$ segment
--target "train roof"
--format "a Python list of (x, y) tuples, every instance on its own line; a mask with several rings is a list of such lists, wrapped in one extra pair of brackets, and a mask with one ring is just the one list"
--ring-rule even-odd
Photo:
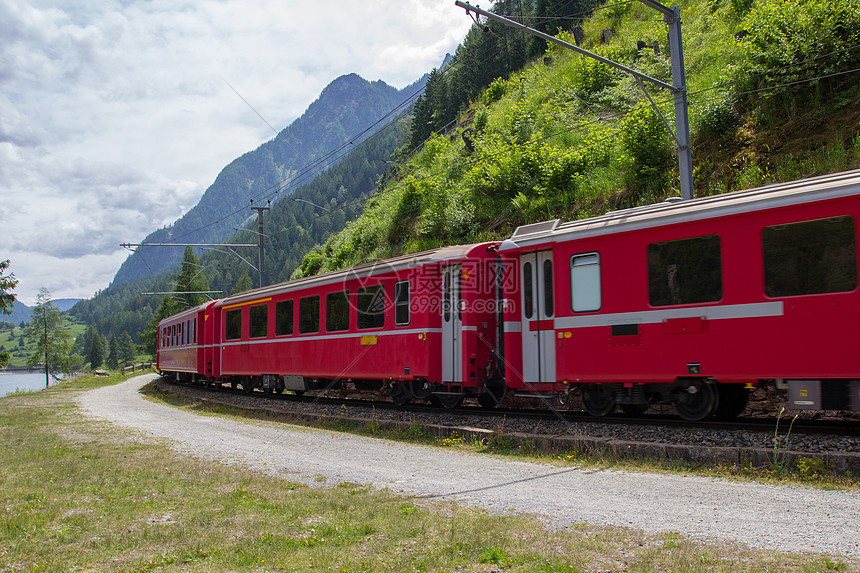
[(160, 321), (159, 324), (169, 322), (180, 321), (187, 317), (192, 316), (201, 311), (205, 310), (205, 308), (214, 302), (210, 300), (196, 306), (189, 308), (165, 318)]
[(219, 306), (264, 297), (268, 295), (310, 287), (339, 283), (348, 278), (360, 278), (422, 266), (429, 263), (435, 263), (465, 258), (476, 248), (490, 245), (495, 243), (478, 243), (474, 244), (449, 246), (363, 264), (345, 269), (293, 280), (265, 287), (243, 292), (218, 301)]
[(518, 227), (512, 236), (499, 247), (501, 251), (560, 241), (578, 239), (727, 216), (860, 194), (860, 169), (785, 183), (773, 184), (757, 188), (689, 200), (674, 198), (661, 203), (610, 212), (596, 217), (566, 222), (554, 220)]

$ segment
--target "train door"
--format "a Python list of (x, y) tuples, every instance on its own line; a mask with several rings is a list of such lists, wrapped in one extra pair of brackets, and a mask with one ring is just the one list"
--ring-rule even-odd
[(521, 308), (523, 352), (523, 378), (525, 383), (555, 382), (556, 373), (555, 362), (555, 344), (553, 282), (553, 260), (551, 251), (537, 252), (520, 256), (521, 283)]
[(462, 382), (463, 376), (462, 351), (462, 304), (461, 281), (461, 265), (457, 264), (442, 268), (442, 346), (442, 382)]

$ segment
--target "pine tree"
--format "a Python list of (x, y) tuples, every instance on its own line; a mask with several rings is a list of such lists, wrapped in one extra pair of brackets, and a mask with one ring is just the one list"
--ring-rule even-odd
[(132, 339), (128, 332), (124, 330), (119, 340), (119, 346), (118, 350), (119, 354), (119, 359), (124, 366), (134, 361), (136, 354), (136, 348)]
[(89, 344), (89, 351), (86, 356), (87, 360), (90, 364), (92, 369), (96, 369), (102, 366), (105, 360), (107, 352), (107, 342), (105, 337), (103, 336), (94, 328), (91, 340)]
[(236, 294), (250, 290), (254, 287), (251, 279), (246, 270), (240, 277), (237, 283), (233, 294)]
[(67, 328), (66, 321), (58, 309), (52, 305), (49, 291), (43, 287), (38, 294), (36, 307), (33, 309), (31, 321), (27, 327), (26, 336), (35, 343), (36, 349), (34, 354), (28, 358), (27, 365), (32, 368), (39, 367), (43, 368), (46, 376), (46, 386), (49, 386), (49, 375), (62, 373), (70, 376), (79, 365), (79, 361), (72, 355), (73, 339)]
[(210, 290), (198, 258), (194, 254), (192, 247), (188, 246), (185, 249), (181, 270), (177, 278), (175, 291), (178, 304), (179, 311), (199, 305), (207, 300), (206, 296), (202, 294), (193, 294), (202, 291)]
[(109, 368), (114, 370), (118, 368), (119, 364), (119, 357), (118, 342), (117, 338), (115, 334), (111, 334), (108, 346), (108, 354), (106, 363)]
[(0, 261), (0, 314), (11, 314), (15, 298), (12, 291), (18, 282), (13, 273), (9, 273), (8, 275), (4, 275), (4, 271), (9, 267), (10, 262), (8, 259), (4, 261)]

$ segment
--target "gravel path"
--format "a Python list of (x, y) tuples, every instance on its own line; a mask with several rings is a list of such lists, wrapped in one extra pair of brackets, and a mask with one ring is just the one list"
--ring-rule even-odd
[(576, 523), (631, 527), (651, 532), (673, 531), (700, 538), (727, 540), (779, 551), (824, 553), (860, 557), (860, 493), (734, 482), (708, 478), (613, 471), (569, 469), (397, 443), (302, 427), (240, 422), (220, 418), (200, 416), (144, 400), (136, 391), (156, 375), (144, 375), (120, 384), (83, 393), (78, 400), (83, 413), (144, 432), (153, 437), (170, 439), (176, 450), (207, 459), (240, 465), (311, 485), (318, 475), (332, 480), (371, 484), (416, 496), (446, 498), (499, 511), (514, 511), (542, 515), (552, 526), (563, 527)]

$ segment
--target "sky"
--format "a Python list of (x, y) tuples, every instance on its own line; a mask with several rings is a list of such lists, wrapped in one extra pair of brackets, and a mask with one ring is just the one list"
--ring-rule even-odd
[(173, 222), (194, 205), (226, 164), (275, 136), (266, 122), (280, 130), (296, 119), (331, 81), (349, 72), (402, 89), (436, 66), (461, 43), (473, 21), (450, 0), (249, 0), (0, 0), (0, 260), (8, 259), (18, 284), (14, 291), (20, 301), (32, 307), (41, 288), (48, 288), (52, 298), (88, 298), (107, 286), (129, 253), (118, 244), (139, 242), (151, 232)]

